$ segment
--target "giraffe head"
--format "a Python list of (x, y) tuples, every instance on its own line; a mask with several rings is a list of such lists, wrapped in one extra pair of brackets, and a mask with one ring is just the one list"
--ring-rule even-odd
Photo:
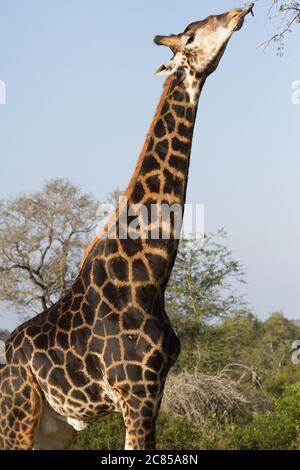
[(161, 36), (156, 36), (153, 41), (158, 45), (164, 45), (169, 47), (173, 51), (174, 55), (170, 62), (162, 65), (155, 73), (159, 76), (167, 76), (172, 74), (179, 70), (186, 73), (189, 72), (208, 75), (216, 69), (220, 60), (233, 33), (242, 28), (245, 16), (252, 11), (254, 4), (252, 3), (242, 9), (237, 8), (223, 14), (209, 16), (204, 20), (191, 23), (183, 33), (177, 35)]

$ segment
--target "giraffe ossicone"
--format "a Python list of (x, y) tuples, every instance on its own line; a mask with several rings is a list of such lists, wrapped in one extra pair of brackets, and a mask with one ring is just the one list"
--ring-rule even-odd
[[(117, 411), (123, 415), (126, 430), (125, 449), (155, 449), (155, 425), (168, 372), (178, 357), (180, 344), (164, 309), (164, 294), (177, 254), (178, 238), (174, 236), (174, 219), (170, 217), (170, 238), (133, 237), (107, 237), (103, 235), (109, 230), (109, 223), (87, 249), (78, 275), (69, 291), (52, 307), (16, 328), (6, 342), (6, 364), (0, 367), (0, 449), (65, 448), (73, 438), (73, 427), (80, 429), (93, 418)], [(118, 228), (128, 228), (131, 221), (127, 208), (136, 204), (158, 207), (162, 204), (178, 204), (183, 212), (185, 200), (191, 147), (199, 97), (206, 79), (216, 68), (234, 31), (240, 29), (246, 15), (254, 8), (252, 4), (243, 9), (237, 9), (190, 24), (182, 34), (156, 37), (154, 42), (170, 47), (174, 54), (171, 62), (161, 67), (158, 73), (167, 77), (160, 101), (133, 175), (125, 194), (127, 202), (118, 206), (116, 211)], [(146, 228), (151, 229), (154, 223), (160, 235), (163, 230), (161, 220), (157, 215)]]

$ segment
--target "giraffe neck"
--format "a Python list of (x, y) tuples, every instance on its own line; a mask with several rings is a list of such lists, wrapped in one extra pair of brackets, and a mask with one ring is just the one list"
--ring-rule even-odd
[[(152, 266), (153, 274), (158, 283), (166, 284), (175, 260), (178, 244), (178, 227), (174, 227), (178, 214), (183, 215), (193, 134), (200, 94), (206, 77), (202, 76), (186, 75), (183, 79), (178, 75), (170, 77), (166, 80), (161, 98), (133, 175), (120, 204), (112, 218), (113, 222), (113, 231), (121, 241), (125, 252), (136, 251), (147, 253), (149, 251), (157, 255), (157, 273)], [(87, 258), (91, 251), (96, 255), (98, 242), (101, 242), (102, 235), (88, 247), (83, 261)], [(166, 209), (170, 207), (170, 218), (165, 221), (163, 216), (159, 217), (156, 208)], [(132, 234), (133, 229), (135, 240), (122, 240)], [(137, 227), (141, 229), (142, 235), (137, 239)], [(105, 237), (110, 229), (109, 225), (104, 227)], [(132, 250), (128, 247), (131, 243), (139, 248)], [(177, 210), (175, 218), (172, 211)], [(145, 222), (145, 210), (148, 218)]]
[(170, 205), (177, 204), (183, 208), (185, 201), (187, 181), (193, 134), (200, 94), (205, 78), (200, 76), (199, 77), (187, 76), (182, 81), (176, 76), (171, 76), (166, 81), (163, 92), (137, 165), (133, 176), (125, 193), (129, 204), (141, 204), (145, 205), (166, 203)]

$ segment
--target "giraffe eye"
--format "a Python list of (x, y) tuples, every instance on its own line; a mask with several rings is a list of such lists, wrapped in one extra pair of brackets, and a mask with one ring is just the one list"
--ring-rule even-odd
[(186, 43), (186, 45), (191, 44), (193, 42), (195, 38), (195, 34), (192, 34), (188, 39)]

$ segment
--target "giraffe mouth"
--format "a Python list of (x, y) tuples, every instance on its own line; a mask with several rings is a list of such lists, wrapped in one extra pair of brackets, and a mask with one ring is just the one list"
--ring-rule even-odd
[(253, 17), (254, 15), (253, 9), (254, 7), (254, 3), (251, 3), (245, 7), (241, 12), (239, 15), (239, 18), (242, 19), (247, 15), (248, 15), (250, 12)]
[(244, 21), (245, 18), (250, 12), (253, 17), (254, 15), (253, 11), (254, 5), (254, 3), (251, 3), (248, 5), (243, 9), (237, 9), (232, 11), (229, 15), (228, 27), (231, 27), (233, 20), (235, 24), (232, 30), (237, 31), (242, 28)]

